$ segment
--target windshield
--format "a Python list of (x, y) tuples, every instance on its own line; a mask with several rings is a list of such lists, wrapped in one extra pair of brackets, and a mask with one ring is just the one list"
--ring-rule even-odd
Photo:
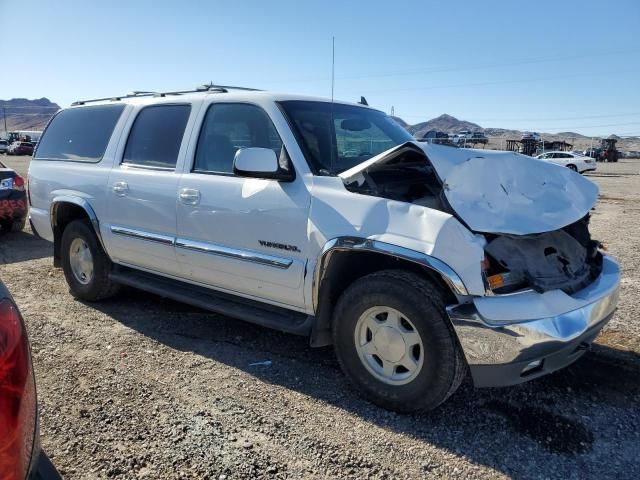
[(382, 112), (368, 108), (334, 103), (313, 101), (283, 101), (279, 103), (288, 119), (313, 171), (320, 174), (338, 174), (355, 166), (388, 149), (413, 140), (412, 136), (392, 119)]

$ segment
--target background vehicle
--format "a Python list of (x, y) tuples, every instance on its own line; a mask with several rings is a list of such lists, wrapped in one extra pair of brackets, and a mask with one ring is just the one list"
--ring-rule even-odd
[(20, 141), (16, 141), (11, 144), (8, 149), (7, 153), (10, 155), (32, 155), (34, 149), (32, 143), (28, 142)]
[(450, 138), (448, 134), (439, 130), (433, 129), (424, 133), (422, 137), (417, 139), (418, 141), (431, 143), (442, 144), (450, 144)]
[(9, 145), (8, 141), (4, 140), (0, 140), (0, 153), (6, 153), (8, 149)]
[(38, 414), (35, 383), (29, 344), (24, 322), (17, 307), (3, 283), (0, 280), (0, 463), (0, 479), (5, 480), (52, 480), (60, 478), (46, 455), (40, 448), (38, 422)]
[(472, 144), (473, 143), (478, 143), (485, 144), (488, 142), (488, 138), (486, 136), (483, 132), (473, 132), (470, 139)]
[(595, 161), (593, 158), (571, 152), (551, 151), (553, 152), (546, 152), (535, 157), (555, 164), (564, 166), (579, 173), (583, 173), (589, 171), (595, 171), (597, 168)]
[(24, 227), (28, 213), (27, 198), (24, 179), (12, 169), (8, 168), (0, 161), (0, 227), (6, 231), (21, 231)]
[[(44, 132), (29, 170), (32, 226), (40, 236), (54, 243), (54, 265), (62, 267), (72, 295), (88, 302), (112, 297), (122, 283), (257, 324), (309, 337), (313, 346), (333, 345), (343, 371), (368, 399), (387, 408), (403, 412), (435, 408), (453, 393), (469, 370), (476, 386), (513, 385), (554, 371), (575, 361), (610, 318), (616, 306), (620, 272), (616, 262), (598, 250), (588, 231), (588, 215), (597, 200), (597, 185), (567, 170), (508, 152), (488, 151), (471, 159), (467, 150), (416, 141), (388, 115), (367, 106), (222, 86), (209, 85), (198, 91), (120, 96), (107, 100), (81, 101), (55, 115)], [(543, 293), (553, 291), (555, 303), (549, 306)]]
[(540, 141), (541, 139), (540, 134), (536, 132), (532, 132), (526, 131), (522, 134), (521, 140), (531, 140)]
[(619, 157), (618, 155), (618, 151), (616, 148), (617, 138), (609, 137), (601, 140), (602, 161), (607, 162), (617, 162)]
[(601, 161), (602, 157), (602, 150), (599, 148), (593, 147), (587, 149), (582, 152), (583, 155), (594, 159), (597, 161)]

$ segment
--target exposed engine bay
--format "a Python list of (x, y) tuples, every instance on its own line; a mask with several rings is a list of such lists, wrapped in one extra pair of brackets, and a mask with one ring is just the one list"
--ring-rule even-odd
[(600, 274), (602, 267), (602, 256), (599, 250), (599, 242), (592, 240), (588, 229), (589, 214), (582, 219), (560, 230), (532, 235), (517, 236), (513, 235), (495, 235), (488, 239), (485, 251), (490, 257), (490, 267), (486, 274), (489, 279), (496, 278), (499, 274), (502, 278), (499, 286), (494, 293), (506, 293), (522, 288), (531, 288), (537, 292), (559, 289), (568, 294), (575, 293), (588, 285)]
[(452, 213), (446, 206), (441, 183), (435, 171), (426, 158), (423, 152), (409, 149), (380, 168), (362, 173), (363, 182), (353, 182), (345, 186), (348, 190), (357, 193), (410, 203), (434, 209)]
[[(588, 212), (582, 219), (562, 228), (547, 232), (522, 235), (482, 232), (487, 241), (486, 250), (488, 265), (484, 273), (492, 293), (503, 294), (529, 288), (539, 292), (559, 289), (568, 294), (575, 293), (589, 284), (600, 274), (602, 267), (602, 255), (598, 252), (599, 242), (591, 239), (588, 227), (590, 217)], [(465, 223), (450, 206), (437, 171), (422, 151), (415, 148), (400, 148), (383, 163), (362, 171), (346, 185), (347, 190), (357, 193), (410, 203), (453, 214)]]

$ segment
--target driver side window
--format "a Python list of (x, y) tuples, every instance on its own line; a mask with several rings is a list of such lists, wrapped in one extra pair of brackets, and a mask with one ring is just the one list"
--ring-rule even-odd
[(209, 106), (200, 132), (197, 146), (193, 171), (198, 172), (229, 174), (233, 173), (233, 163), (236, 152), (242, 148), (255, 147), (272, 149), (279, 158), (283, 144), (273, 124), (267, 114), (260, 108), (254, 105), (244, 104), (220, 103)]

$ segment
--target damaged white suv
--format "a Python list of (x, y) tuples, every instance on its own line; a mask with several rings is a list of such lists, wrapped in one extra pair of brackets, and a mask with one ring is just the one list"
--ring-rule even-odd
[(571, 364), (585, 351), (616, 310), (620, 273), (617, 262), (601, 250), (588, 231), (589, 213), (597, 198), (597, 186), (571, 170), (517, 154), (417, 143), (386, 114), (365, 106), (236, 88), (211, 86), (192, 92), (138, 93), (107, 99), (78, 102), (57, 114), (47, 127), (31, 163), (29, 177), (32, 229), (54, 243), (54, 264), (63, 268), (72, 295), (93, 302), (114, 295), (122, 283), (233, 317), (311, 338), (312, 346), (333, 345), (345, 373), (370, 400), (389, 409), (406, 412), (436, 407), (455, 391), (468, 371), (476, 386), (506, 386), (534, 378)]

